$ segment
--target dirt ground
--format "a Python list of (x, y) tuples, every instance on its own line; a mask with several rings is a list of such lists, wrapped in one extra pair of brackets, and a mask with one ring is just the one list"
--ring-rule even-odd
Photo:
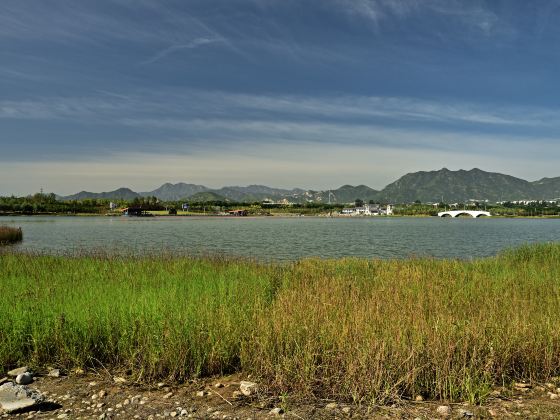
[(388, 406), (367, 407), (323, 400), (294, 402), (287, 398), (273, 397), (257, 393), (249, 396), (239, 393), (241, 376), (213, 378), (180, 385), (170, 386), (162, 383), (152, 386), (132, 384), (106, 375), (73, 374), (59, 377), (38, 376), (29, 387), (37, 389), (46, 396), (46, 403), (19, 413), (0, 414), (4, 418), (63, 419), (149, 419), (179, 417), (202, 419), (272, 419), (276, 418), (295, 419), (374, 419), (381, 418), (422, 419), (447, 418), (487, 418), (560, 419), (560, 398), (555, 384), (522, 384), (510, 390), (497, 388), (483, 406), (424, 401), (404, 401)]

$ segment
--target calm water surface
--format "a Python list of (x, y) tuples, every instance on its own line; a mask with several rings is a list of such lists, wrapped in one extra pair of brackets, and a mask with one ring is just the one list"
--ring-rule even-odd
[(140, 254), (165, 251), (196, 255), (212, 254), (249, 257), (264, 260), (292, 260), (307, 257), (337, 258), (341, 257), (396, 258), (419, 256), (473, 258), (493, 255), (503, 249), (527, 243), (560, 241), (560, 219), (520, 219), (378, 218), (315, 218), (311, 217), (291, 218), (272, 217), (263, 218), (159, 217), (152, 218), (39, 216), (35, 217), (0, 217), (0, 225), (22, 226), (25, 240), (12, 248), (52, 253), (105, 250), (111, 252), (135, 253)]

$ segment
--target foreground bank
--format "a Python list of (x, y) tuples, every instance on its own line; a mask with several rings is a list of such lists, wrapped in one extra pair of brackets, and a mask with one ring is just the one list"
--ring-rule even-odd
[(0, 364), (5, 370), (23, 363), (39, 368), (49, 365), (68, 371), (76, 368), (117, 372), (129, 382), (154, 383), (159, 381), (178, 383), (197, 377), (238, 373), (258, 381), (264, 394), (320, 398), (365, 404), (390, 403), (405, 398), (441, 399), (476, 402), (485, 399), (495, 387), (523, 381), (547, 383), (560, 374), (560, 275), (560, 245), (538, 245), (504, 253), (497, 257), (473, 261), (415, 259), (402, 261), (342, 260), (307, 260), (285, 265), (262, 265), (245, 261), (221, 261), (216, 259), (68, 257), (36, 256), (5, 253), (0, 256)]

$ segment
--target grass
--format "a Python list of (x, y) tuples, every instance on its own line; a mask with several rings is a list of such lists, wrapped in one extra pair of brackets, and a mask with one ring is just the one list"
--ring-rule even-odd
[(5, 244), (15, 243), (21, 241), (23, 238), (23, 236), (21, 228), (16, 228), (5, 226), (0, 226), (0, 245)]
[(176, 380), (181, 381), (194, 377), (239, 372), (252, 375), (276, 395), (326, 398), (370, 404), (384, 403), (421, 394), (426, 398), (481, 402), (494, 386), (524, 380), (544, 382), (560, 374), (560, 245), (548, 244), (519, 248), (493, 258), (471, 261), (420, 259), (385, 261), (354, 259), (332, 260), (305, 260), (286, 265), (261, 265), (249, 261), (160, 257), (141, 258), (36, 256), (6, 252), (0, 254), (0, 365), (7, 369), (23, 363), (39, 366), (98, 368), (127, 372), (136, 381)]

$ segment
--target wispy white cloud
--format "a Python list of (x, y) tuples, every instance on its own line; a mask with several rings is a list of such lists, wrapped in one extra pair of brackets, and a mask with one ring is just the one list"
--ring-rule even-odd
[[(415, 0), (335, 0), (349, 15), (363, 19), (372, 23), (374, 28), (378, 29), (385, 24), (389, 25), (392, 19), (400, 20), (416, 16), (422, 13), (426, 13), (454, 20), (465, 28), (486, 36), (497, 35), (511, 35), (515, 32), (513, 27), (480, 1), (472, 1), (468, 2), (457, 0), (427, 0), (423, 1)], [(465, 35), (461, 30), (454, 35)]]
[(380, 125), (393, 121), (411, 123), (431, 123), (436, 129), (439, 124), (467, 124), (480, 128), (496, 126), (517, 128), (521, 126), (547, 128), (559, 126), (560, 109), (504, 105), (426, 100), (414, 98), (348, 95), (257, 95), (210, 91), (189, 90), (163, 91), (139, 91), (134, 93), (102, 92), (96, 96), (74, 97), (44, 97), (31, 100), (0, 100), (0, 118), (27, 119), (83, 119), (93, 123), (97, 122), (118, 124), (138, 120), (150, 121), (165, 120), (173, 121), (210, 120), (223, 117), (224, 121), (231, 119), (259, 120), (276, 119), (283, 122), (304, 120), (315, 121), (336, 121), (349, 125), (375, 122)]
[(224, 39), (216, 38), (199, 37), (187, 43), (181, 44), (172, 45), (160, 51), (149, 59), (141, 63), (144, 64), (150, 64), (160, 60), (166, 57), (171, 54), (176, 53), (182, 50), (188, 49), (192, 49), (206, 45), (220, 43), (224, 43)]

